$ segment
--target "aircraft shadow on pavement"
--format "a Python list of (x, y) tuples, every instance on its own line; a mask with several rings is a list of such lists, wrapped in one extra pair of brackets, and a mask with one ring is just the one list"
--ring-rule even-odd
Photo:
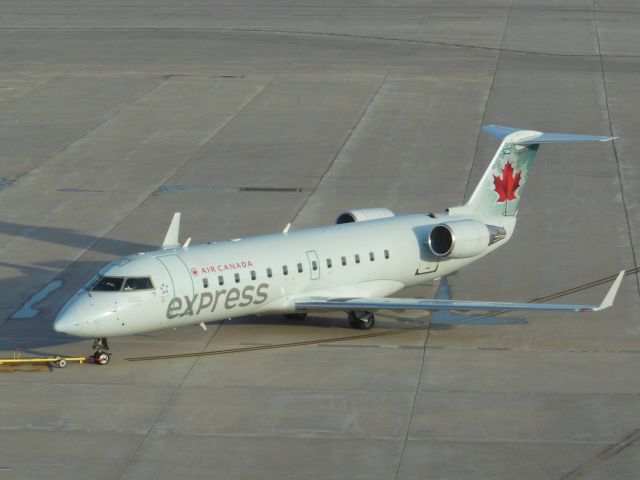
[(27, 225), (0, 220), (0, 234), (16, 237), (20, 237), (38, 240), (44, 243), (51, 243), (91, 250), (113, 255), (121, 256), (139, 252), (152, 250), (158, 248), (158, 245), (150, 245), (141, 243), (95, 236), (79, 232), (73, 229), (52, 227)]
[[(9, 318), (0, 318), (0, 351), (11, 352), (18, 348), (23, 354), (58, 355), (62, 354), (57, 348), (72, 343), (76, 343), (83, 340), (55, 333), (52, 328), (53, 320), (66, 301), (87, 281), (105, 265), (107, 261), (76, 261), (69, 264), (69, 260), (65, 259), (30, 264), (18, 263), (5, 259), (0, 262), (0, 266), (14, 270), (17, 274), (0, 280), (0, 292), (8, 292), (25, 291), (25, 298), (20, 298), (20, 305), (13, 305), (14, 299), (5, 297), (1, 303), (4, 311)], [(93, 251), (116, 257), (156, 249), (156, 245), (106, 238), (82, 233), (72, 229), (29, 225), (0, 220), (0, 234), (12, 237), (33, 239), (45, 244), (55, 244), (80, 248), (85, 253)], [(11, 318), (16, 312), (45, 286), (56, 281), (62, 281), (61, 286), (39, 302), (32, 305), (39, 312), (31, 318)], [(41, 281), (33, 281), (34, 276)], [(91, 340), (87, 340), (89, 348)]]
[[(494, 325), (517, 324), (528, 324), (527, 320), (521, 318), (507, 317), (502, 314), (497, 312), (480, 314), (476, 313), (463, 313), (453, 310), (435, 310), (430, 312), (430, 320), (429, 313), (425, 313), (424, 317), (406, 317), (391, 313), (384, 315), (404, 324), (410, 324), (416, 326), (421, 324), (426, 325), (430, 323), (432, 328), (441, 329), (447, 329), (454, 325)], [(446, 276), (440, 279), (434, 299), (452, 300), (450, 285)]]

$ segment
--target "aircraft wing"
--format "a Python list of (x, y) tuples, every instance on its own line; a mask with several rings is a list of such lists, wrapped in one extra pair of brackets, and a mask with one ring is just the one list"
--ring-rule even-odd
[(613, 302), (625, 273), (624, 269), (619, 274), (601, 303), (596, 305), (551, 304), (539, 303), (519, 303), (457, 300), (410, 298), (362, 298), (340, 299), (302, 299), (295, 302), (296, 308), (300, 310), (365, 310), (369, 311), (385, 309), (410, 310), (470, 310), (493, 311), (553, 311), (576, 312), (588, 312), (599, 311), (612, 306)]

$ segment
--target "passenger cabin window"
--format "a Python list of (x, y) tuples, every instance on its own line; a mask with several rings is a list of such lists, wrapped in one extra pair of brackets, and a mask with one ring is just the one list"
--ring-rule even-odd
[(234, 275), (235, 283), (239, 283), (240, 281), (240, 275), (238, 273), (234, 273)]
[(318, 265), (316, 260), (312, 260), (312, 269), (313, 271), (317, 271), (318, 269)]
[(124, 279), (119, 277), (101, 277), (91, 290), (94, 291), (120, 291), (123, 283)]
[(222, 276), (218, 276), (218, 283), (220, 286), (224, 285), (224, 277)]
[(355, 254), (354, 259), (355, 257), (355, 263), (358, 264), (360, 263), (360, 258), (359, 254)]
[(284, 275), (288, 275), (288, 268), (285, 264), (282, 268), (283, 274)]
[(302, 263), (298, 263), (297, 265), (297, 269), (298, 273), (302, 273), (303, 272), (303, 268)]
[(272, 277), (272, 270), (271, 268), (267, 268), (266, 273), (267, 271), (267, 277), (270, 278)]
[(389, 251), (385, 249), (384, 251), (384, 255), (385, 259), (389, 259), (390, 255), (389, 256)]
[(256, 273), (255, 271), (252, 271), (250, 272), (251, 280), (256, 280)]
[(347, 260), (345, 256), (342, 256), (341, 259), (341, 263), (343, 266), (347, 265)]
[(328, 268), (332, 268), (332, 261), (329, 257), (328, 259), (327, 257), (326, 262)]
[(374, 261), (375, 259), (375, 257), (374, 252), (369, 252), (369, 255), (370, 261)]
[(203, 286), (204, 288), (208, 288), (209, 286), (209, 282), (207, 278), (203, 278), (202, 280)]

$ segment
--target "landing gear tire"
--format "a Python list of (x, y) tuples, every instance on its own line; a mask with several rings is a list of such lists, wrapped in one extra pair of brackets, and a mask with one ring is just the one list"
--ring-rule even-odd
[(96, 351), (93, 355), (94, 362), (99, 365), (106, 365), (109, 363), (110, 359), (110, 354), (106, 352), (102, 351)]
[(370, 330), (374, 326), (375, 318), (373, 313), (365, 311), (363, 312), (359, 312), (350, 311), (348, 314), (348, 318), (349, 324), (352, 328), (362, 330)]
[(283, 317), (288, 320), (302, 321), (306, 319), (308, 313), (304, 312), (299, 312), (301, 313), (293, 313), (283, 314)]
[(96, 350), (92, 356), (95, 363), (99, 365), (106, 365), (109, 363), (111, 354), (108, 344), (107, 339), (103, 337), (95, 339), (93, 347)]
[(59, 368), (63, 368), (66, 367), (67, 363), (67, 360), (63, 358), (60, 359), (56, 362), (58, 363), (56, 363)]

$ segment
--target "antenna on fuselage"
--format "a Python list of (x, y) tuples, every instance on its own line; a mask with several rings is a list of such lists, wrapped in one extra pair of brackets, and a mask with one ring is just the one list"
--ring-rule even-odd
[(162, 244), (162, 248), (173, 248), (179, 246), (179, 233), (181, 213), (176, 211), (173, 216), (171, 223), (168, 229)]

